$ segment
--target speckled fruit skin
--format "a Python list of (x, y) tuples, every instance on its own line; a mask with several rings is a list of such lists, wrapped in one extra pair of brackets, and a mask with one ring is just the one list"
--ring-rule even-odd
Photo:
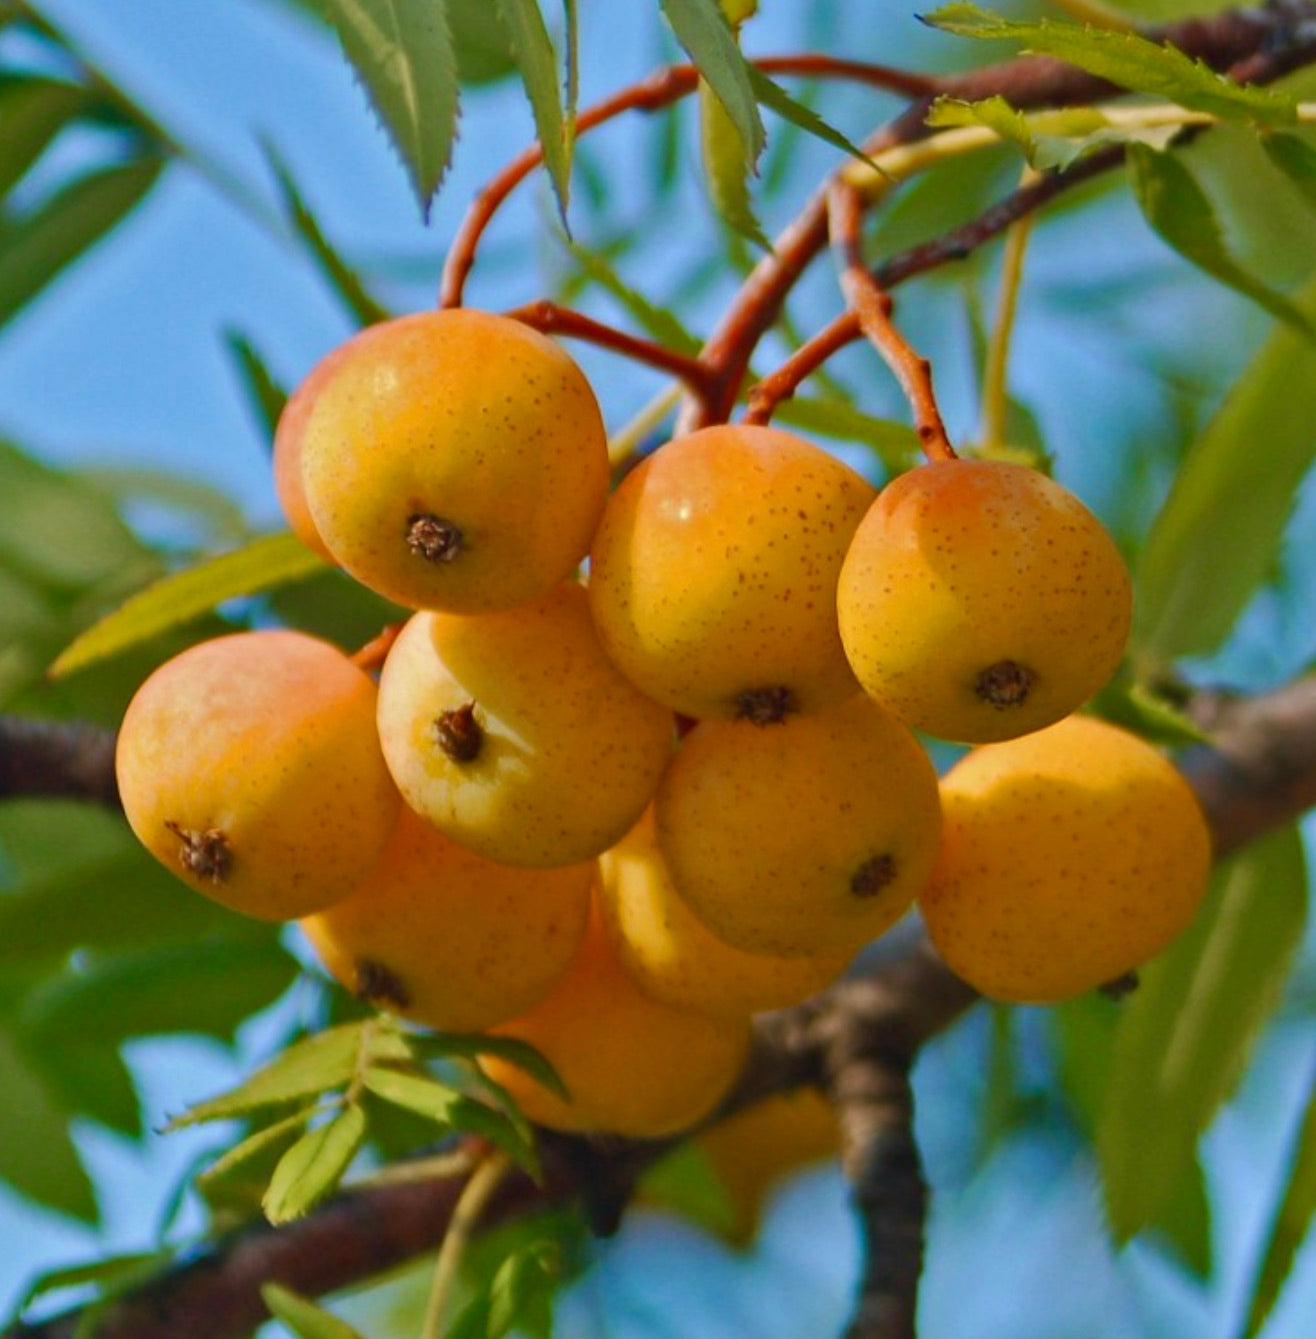
[(744, 951), (788, 956), (854, 952), (904, 914), (929, 874), (936, 856), (940, 818), (936, 775), (926, 754), (905, 725), (861, 694), (827, 712), (794, 716), (768, 728), (741, 722), (702, 722), (684, 738), (658, 789), (654, 809), (659, 842), (674, 883), (690, 907), (721, 938)]
[(519, 1038), (536, 1047), (554, 1067), (571, 1097), (566, 1104), (516, 1067), (491, 1056), (481, 1058), (481, 1067), (508, 1090), (529, 1119), (554, 1129), (659, 1138), (687, 1127), (708, 1114), (729, 1089), (743, 1066), (749, 1043), (749, 1021), (720, 1019), (650, 1000), (629, 978), (612, 952), (595, 915), (575, 960), (547, 997), (521, 1017), (494, 1029), (495, 1034)]
[[(1069, 714), (1108, 681), (1123, 655), (1131, 619), (1131, 585), (1124, 561), (1098, 519), (1072, 494), (1040, 472), (1014, 463), (953, 459), (921, 465), (887, 484), (858, 528), (839, 577), (837, 608), (842, 640), (854, 671), (867, 692), (915, 728), (951, 741), (982, 742), (1011, 738), (1043, 727)], [(1010, 667), (1024, 668), (1022, 681)]]
[(944, 837), (935, 871), (920, 900), (929, 935), (951, 969), (985, 995), (1007, 1001), (1043, 1003), (1066, 999), (1115, 980), (1165, 949), (1192, 921), (1207, 885), (1211, 856), (1210, 836), (1198, 802), (1184, 779), (1160, 752), (1133, 734), (1093, 718), (1075, 716), (1027, 737), (977, 748), (943, 777)]
[[(554, 341), (510, 318), (464, 309), (417, 313), (368, 329), (331, 356), (337, 363), (315, 394), (301, 434), (302, 485), (313, 525), (336, 560), (353, 576), (382, 595), (408, 607), (474, 613), (502, 609), (536, 598), (570, 574), (584, 556), (603, 507), (609, 482), (606, 436), (596, 399), (579, 367)], [(436, 517), (460, 532), (460, 543), (445, 561), (421, 556), (407, 540), (416, 517)]]
[(584, 934), (595, 870), (592, 862), (551, 870), (530, 870), (497, 865), (458, 846), (403, 806), (396, 829), (379, 861), (351, 897), (298, 922), (324, 966), (347, 989), (380, 1008), (443, 1031), (477, 1031), (510, 1018), (535, 1004), (567, 967)]
[[(449, 836), (490, 859), (509, 864), (545, 867), (573, 863), (598, 855), (627, 831), (651, 799), (675, 743), (673, 714), (641, 694), (608, 660), (598, 642), (583, 589), (568, 581), (538, 601), (504, 613), (472, 617), (421, 612), (408, 621), (386, 659), (381, 676), (378, 715), (380, 739), (388, 764), (408, 804)], [(453, 757), (441, 742), (437, 723), (471, 703), (480, 741), (475, 757)]]
[(836, 979), (852, 956), (846, 951), (814, 957), (749, 954), (718, 939), (678, 895), (658, 846), (651, 808), (630, 833), (600, 858), (599, 905), (611, 946), (631, 978), (648, 994), (664, 1003), (721, 1016), (740, 1017), (802, 1001)]
[(875, 494), (866, 480), (817, 446), (787, 432), (765, 427), (722, 424), (668, 442), (634, 469), (610, 498), (591, 550), (589, 589), (594, 615), (607, 651), (626, 674), (650, 696), (693, 718), (731, 718), (743, 713), (742, 693), (784, 689), (798, 711), (820, 710), (858, 691), (836, 631), (835, 584), (851, 536)]
[[(399, 797), (384, 763), (375, 728), (376, 684), (336, 646), (294, 631), (267, 630), (229, 635), (198, 644), (162, 665), (144, 681), (129, 705), (117, 739), (116, 772), (125, 814), (138, 838), (167, 867), (201, 893), (237, 911), (265, 920), (290, 919), (325, 907), (350, 893), (380, 854), (400, 809)], [(222, 867), (198, 873), (185, 864), (186, 835), (215, 837)]]

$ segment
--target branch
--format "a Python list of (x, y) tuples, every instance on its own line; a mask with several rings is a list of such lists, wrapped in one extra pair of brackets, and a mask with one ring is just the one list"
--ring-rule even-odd
[(63, 722), (0, 715), (0, 800), (25, 796), (87, 800), (116, 808), (120, 807), (114, 768), (115, 733), (80, 722)]
[[(843, 980), (803, 1005), (756, 1019), (756, 1045), (745, 1075), (719, 1115), (743, 1108), (768, 1095), (812, 1082), (833, 1093), (842, 1122), (845, 1163), (855, 1176), (855, 1196), (872, 1248), (852, 1339), (891, 1339), (909, 1335), (922, 1240), (923, 1191), (909, 1132), (908, 1071), (921, 1046), (956, 1021), (978, 999), (973, 990), (951, 974), (921, 935), (880, 939), (861, 975)], [(101, 1315), (96, 1339), (239, 1339), (266, 1317), (258, 1287), (271, 1279), (312, 1297), (358, 1284), (440, 1244), (464, 1182), (450, 1179), (390, 1183), (339, 1195), (307, 1218), (278, 1229), (261, 1224), (214, 1242), (108, 1305)], [(1316, 801), (1316, 675), (1251, 700), (1202, 693), (1193, 708), (1219, 732), (1213, 744), (1185, 752), (1180, 764), (1203, 802), (1220, 856), (1296, 818)], [(533, 1208), (589, 1200), (592, 1220), (603, 1231), (614, 1227), (636, 1178), (676, 1142), (581, 1138), (543, 1134), (544, 1183), (539, 1188), (519, 1173), (502, 1184), (487, 1211), (486, 1222), (506, 1221)], [(75, 1310), (36, 1325), (12, 1327), (0, 1339), (74, 1339), (81, 1311)]]

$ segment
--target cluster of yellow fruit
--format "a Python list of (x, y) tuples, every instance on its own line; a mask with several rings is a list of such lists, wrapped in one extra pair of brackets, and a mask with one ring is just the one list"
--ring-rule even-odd
[[(412, 610), (375, 679), (338, 648), (293, 631), (253, 631), (203, 643), (165, 664), (141, 687), (122, 724), (117, 765), (126, 814), (145, 846), (200, 891), (256, 917), (297, 920), (328, 970), (364, 999), (441, 1030), (493, 1029), (537, 1045), (563, 1077), (571, 1101), (557, 1100), (514, 1067), (488, 1062), (533, 1119), (562, 1128), (654, 1135), (686, 1126), (713, 1108), (744, 1062), (751, 1013), (808, 997), (920, 898), (929, 929), (951, 966), (988, 994), (1047, 1001), (1103, 984), (1159, 951), (1189, 920), (1210, 860), (1205, 825), (1188, 788), (1156, 750), (1117, 728), (1070, 715), (1115, 671), (1129, 629), (1130, 585), (1121, 558), (1094, 516), (1051, 479), (1018, 465), (954, 459), (913, 468), (880, 491), (821, 448), (777, 428), (718, 425), (666, 443), (610, 492), (606, 431), (585, 375), (553, 341), (509, 318), (455, 309), (405, 317), (368, 329), (325, 358), (290, 399), (276, 435), (276, 485), (294, 531), (363, 584)], [(939, 781), (914, 731), (982, 745)]]

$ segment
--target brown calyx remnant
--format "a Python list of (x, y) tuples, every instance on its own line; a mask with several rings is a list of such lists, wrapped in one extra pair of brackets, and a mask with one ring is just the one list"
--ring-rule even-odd
[(998, 709), (1005, 709), (1023, 704), (1028, 697), (1037, 678), (1034, 671), (1015, 661), (1006, 659), (995, 663), (980, 672), (974, 686), (977, 696)]
[(230, 872), (232, 863), (232, 851), (226, 836), (221, 830), (212, 828), (201, 831), (186, 829), (175, 821), (166, 821), (164, 826), (181, 841), (178, 859), (185, 869), (196, 877), (217, 884), (224, 882)]
[(895, 859), (889, 854), (879, 854), (862, 863), (855, 871), (851, 878), (850, 885), (851, 893), (859, 897), (868, 897), (877, 895), (895, 879), (897, 871)]
[(414, 515), (408, 518), (406, 537), (407, 547), (416, 555), (434, 563), (445, 563), (454, 560), (464, 548), (464, 538), (461, 530), (452, 522), (428, 513)]
[(788, 687), (777, 685), (745, 690), (737, 696), (735, 717), (739, 720), (747, 720), (757, 725), (766, 725), (782, 722), (787, 715), (799, 709), (793, 691)]
[(474, 718), (475, 702), (471, 701), (458, 708), (442, 712), (434, 721), (434, 732), (440, 749), (450, 760), (460, 763), (472, 761), (480, 754), (485, 732)]
[(353, 992), (358, 998), (377, 1006), (404, 1008), (410, 1003), (410, 996), (400, 979), (387, 967), (376, 961), (364, 958), (355, 960), (352, 986)]
[(1137, 970), (1131, 970), (1098, 987), (1099, 992), (1108, 999), (1115, 1001), (1122, 1000), (1136, 990), (1140, 984), (1140, 978)]

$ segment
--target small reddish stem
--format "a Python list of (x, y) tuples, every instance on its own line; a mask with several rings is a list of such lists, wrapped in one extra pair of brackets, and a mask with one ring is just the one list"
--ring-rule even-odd
[(403, 627), (402, 623), (388, 625), (376, 636), (362, 646), (350, 657), (354, 664), (368, 673), (378, 670), (382, 665)]
[(508, 311), (503, 314), (543, 332), (582, 339), (682, 379), (697, 397), (706, 398), (714, 392), (711, 373), (698, 358), (683, 354), (652, 341), (628, 334), (584, 314), (547, 300), (542, 300)]

